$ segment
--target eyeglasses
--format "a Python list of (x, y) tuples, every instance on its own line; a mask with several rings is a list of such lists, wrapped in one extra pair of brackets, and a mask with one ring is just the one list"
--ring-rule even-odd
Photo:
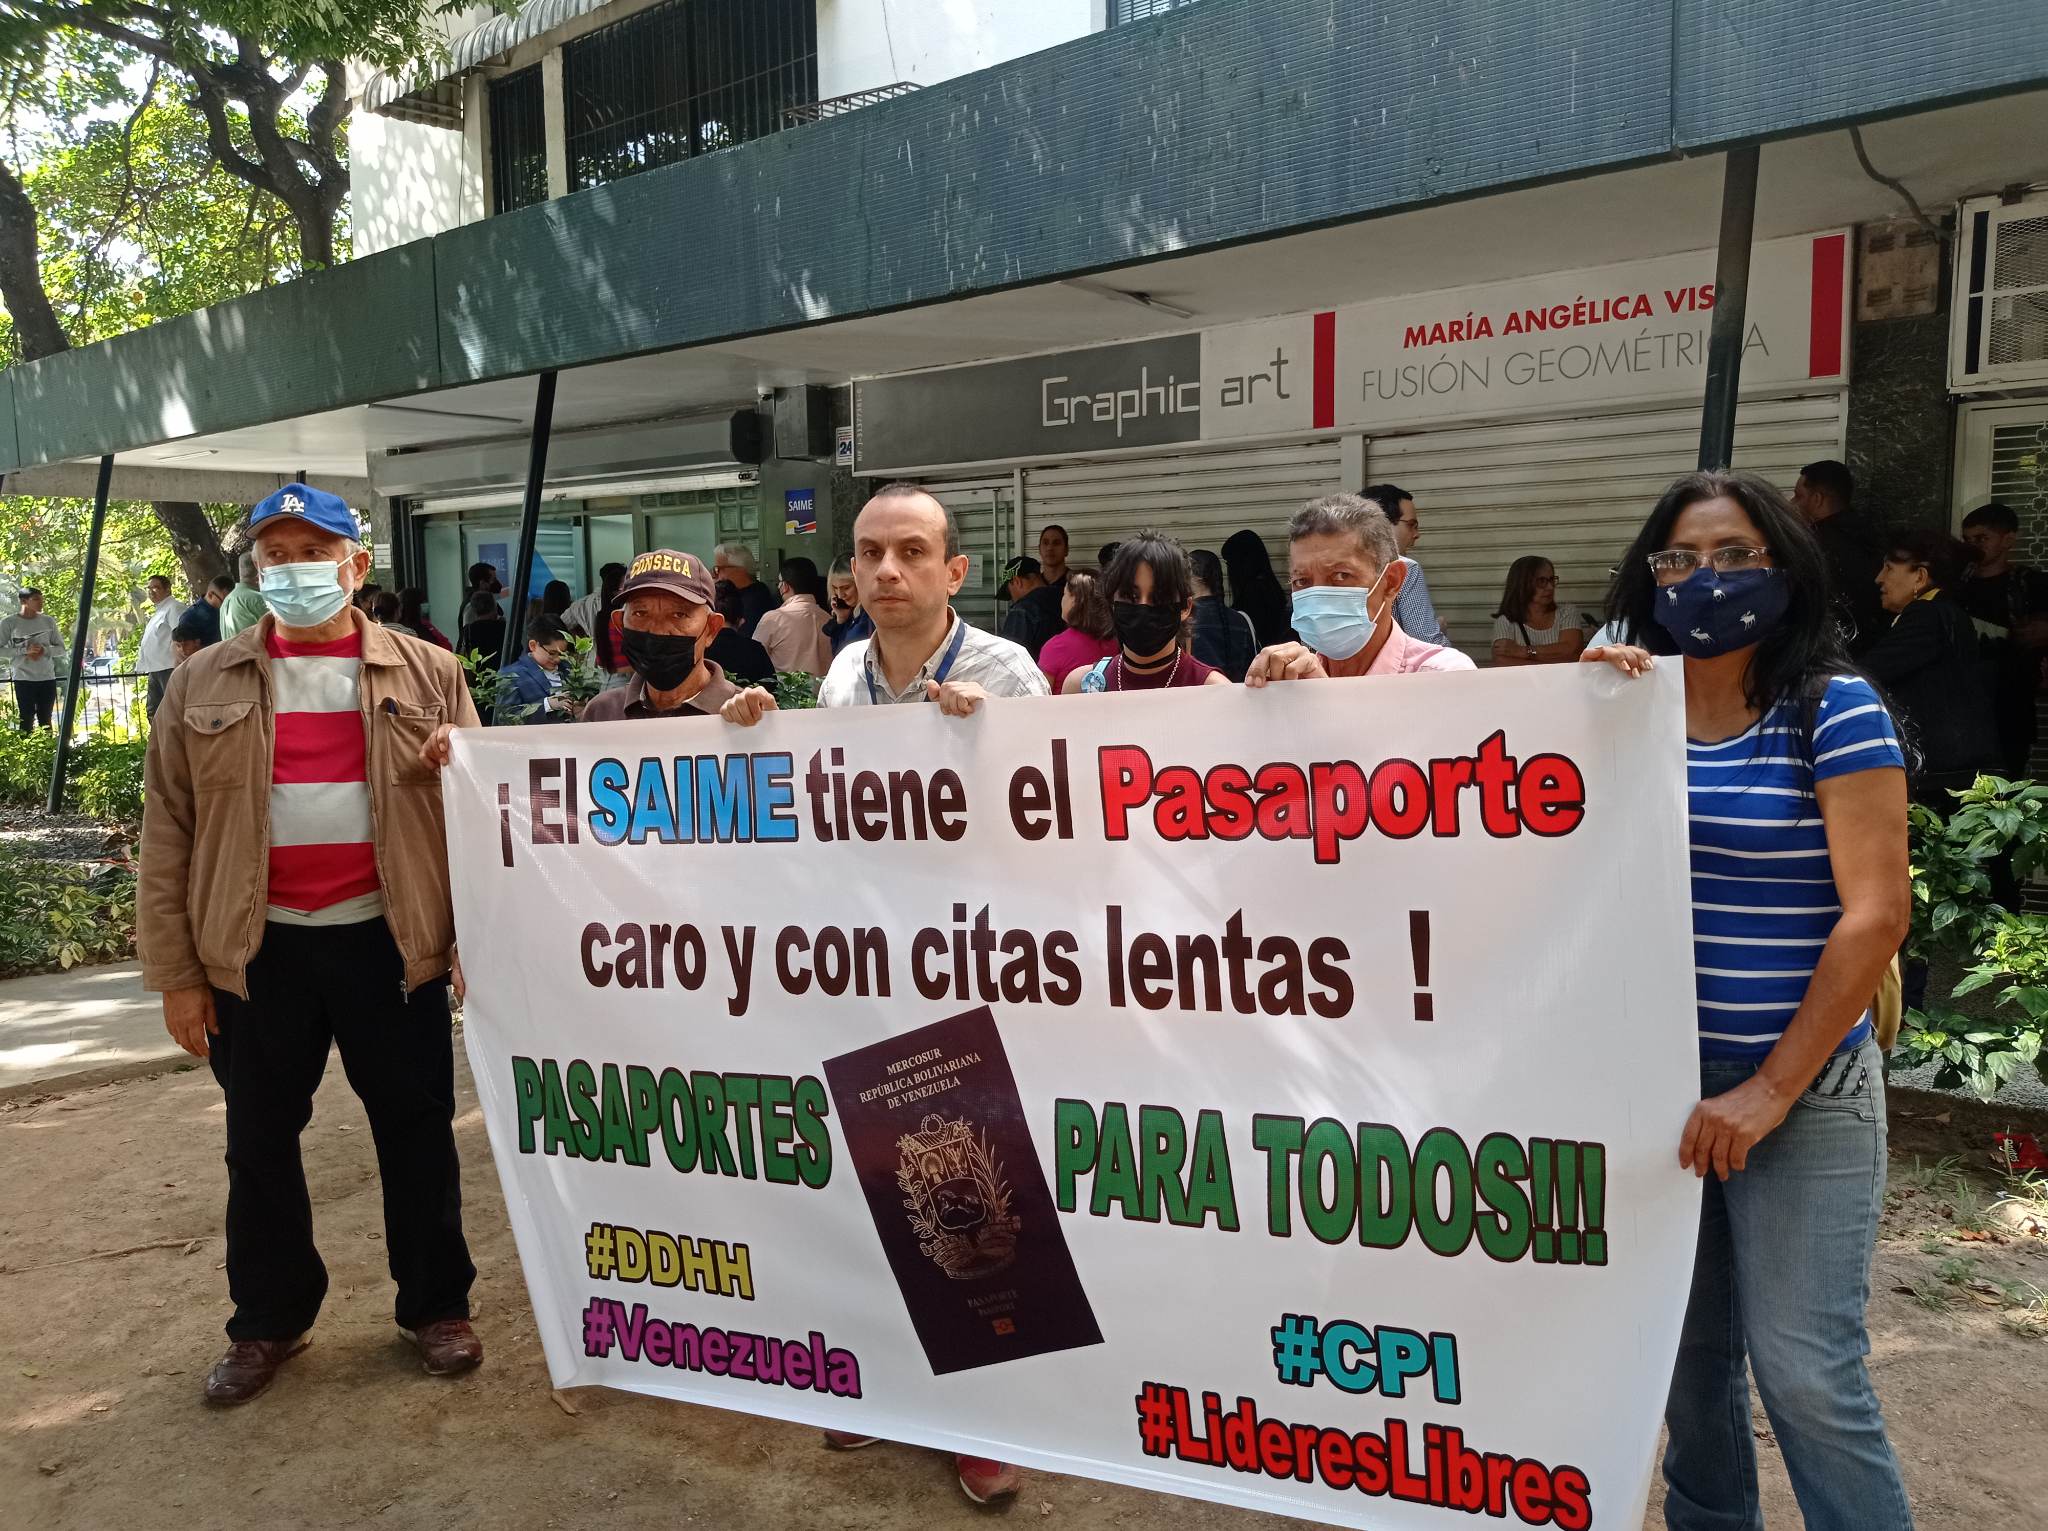
[(1768, 549), (1754, 546), (1729, 546), (1715, 549), (1704, 555), (1692, 549), (1668, 549), (1649, 555), (1646, 560), (1657, 583), (1667, 585), (1683, 582), (1705, 565), (1711, 566), (1717, 574), (1729, 574), (1768, 567)]

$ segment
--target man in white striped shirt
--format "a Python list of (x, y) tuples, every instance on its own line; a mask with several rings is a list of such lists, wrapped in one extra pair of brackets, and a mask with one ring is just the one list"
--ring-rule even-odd
[(257, 1396), (306, 1341), (327, 1289), (298, 1142), (335, 1045), (376, 1140), (397, 1324), (436, 1376), (477, 1366), (483, 1349), (467, 1319), (474, 1272), (462, 1233), (449, 1005), (454, 933), (440, 795), (418, 752), (439, 722), (477, 723), (459, 665), (447, 651), (371, 624), (348, 600), (369, 571), (352, 511), (336, 496), (297, 484), (258, 504), (250, 518), (268, 616), (177, 666), (150, 734), (137, 917), (144, 987), (162, 993), (167, 1029), (183, 1048), (209, 1061), (227, 1103), (229, 1349), (206, 1377), (207, 1402), (238, 1405)]
[[(965, 578), (968, 566), (953, 518), (944, 505), (918, 485), (892, 482), (876, 492), (856, 518), (854, 572), (862, 610), (873, 621), (874, 635), (842, 647), (819, 689), (818, 706), (833, 707), (934, 702), (948, 716), (969, 716), (986, 698), (1050, 694), (1045, 676), (1022, 645), (968, 625), (949, 605)], [(776, 706), (772, 694), (756, 686), (731, 699), (722, 710), (727, 720), (749, 726)]]
[[(968, 571), (954, 520), (942, 502), (915, 484), (892, 483), (875, 492), (855, 521), (853, 569), (862, 610), (872, 616), (874, 636), (847, 644), (836, 657), (819, 692), (819, 707), (936, 703), (945, 716), (969, 717), (987, 698), (1046, 695), (1050, 690), (1044, 674), (1021, 644), (970, 627), (949, 605)], [(1011, 1463), (959, 1454), (954, 1465), (962, 1492), (979, 1505), (1014, 1500), (1022, 1475)], [(750, 727), (776, 706), (772, 693), (755, 686), (736, 695), (720, 709), (728, 721)], [(874, 1437), (828, 1430), (825, 1443), (839, 1451), (873, 1445)]]

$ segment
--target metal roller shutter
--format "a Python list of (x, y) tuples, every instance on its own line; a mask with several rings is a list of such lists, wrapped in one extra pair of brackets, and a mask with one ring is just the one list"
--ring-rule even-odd
[[(1367, 445), (1368, 482), (1395, 482), (1415, 496), (1423, 531), (1415, 553), (1426, 568), (1432, 596), (1453, 643), (1483, 662), (1490, 652), (1493, 617), (1509, 566), (1518, 555), (1537, 554), (1552, 560), (1560, 577), (1559, 602), (1600, 615), (1610, 572), (1664, 488), (1696, 465), (1700, 423), (1698, 405), (1511, 424), (1476, 425), (1373, 438)], [(1733, 462), (1789, 490), (1805, 462), (1842, 455), (1844, 396), (1831, 393), (1797, 398), (1744, 400), (1739, 408)]]
[(1248, 526), (1263, 537), (1284, 580), (1287, 519), (1307, 500), (1340, 488), (1340, 437), (1238, 449), (1184, 449), (1169, 456), (1087, 462), (1027, 469), (1024, 474), (1026, 545), (1033, 548), (1041, 527), (1056, 523), (1067, 529), (1074, 566), (1091, 567), (1101, 546), (1146, 527), (1156, 528), (1194, 548), (1218, 550), (1229, 535)]
[(952, 512), (963, 550), (970, 558), (970, 575), (952, 601), (953, 608), (971, 624), (989, 631), (997, 631), (1007, 610), (1007, 602), (999, 604), (997, 594), (1003, 563), (1011, 556), (1014, 531), (1014, 482), (1009, 479), (926, 483), (925, 488)]

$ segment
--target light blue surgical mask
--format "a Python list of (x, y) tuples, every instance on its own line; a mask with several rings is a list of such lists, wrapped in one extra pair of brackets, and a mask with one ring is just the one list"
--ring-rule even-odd
[(1312, 586), (1292, 592), (1292, 625), (1302, 642), (1324, 658), (1341, 661), (1354, 657), (1371, 643), (1377, 630), (1377, 619), (1369, 608), (1372, 596), (1380, 585), (1378, 580), (1367, 590), (1343, 586)]
[(349, 594), (339, 581), (339, 562), (320, 561), (307, 563), (291, 563), (264, 567), (260, 574), (260, 595), (281, 624), (289, 628), (306, 629), (322, 626), (348, 604)]

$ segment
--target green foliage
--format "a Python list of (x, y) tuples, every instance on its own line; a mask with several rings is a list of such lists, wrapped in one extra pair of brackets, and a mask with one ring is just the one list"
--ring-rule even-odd
[(71, 773), (74, 802), (78, 811), (99, 819), (127, 823), (140, 822), (143, 804), (143, 779), (146, 750), (146, 738), (118, 740), (94, 738), (74, 751)]
[(805, 710), (816, 708), (820, 678), (803, 671), (789, 671), (778, 674), (774, 688), (778, 707), (783, 710)]
[(119, 960), (132, 954), (135, 928), (135, 876), (127, 864), (106, 864), (89, 869), (70, 863), (44, 860), (19, 849), (0, 846), (0, 977), (95, 961)]
[[(76, 743), (67, 760), (68, 801), (80, 811), (94, 817), (131, 823), (141, 819), (142, 783), (146, 744), (145, 739), (118, 739), (101, 734)], [(11, 728), (0, 734), (0, 805), (39, 808), (46, 802), (55, 753), (55, 732), (43, 728), (24, 735)]]
[[(480, 719), (487, 725), (521, 723), (539, 710), (537, 704), (518, 705), (512, 700), (514, 688), (500, 676), (497, 656), (460, 655), (468, 687)], [(562, 695), (579, 708), (602, 691), (603, 677), (597, 666), (592, 639), (571, 634), (561, 670), (563, 678)]]
[(47, 799), (55, 752), (55, 733), (45, 728), (23, 735), (10, 726), (0, 733), (0, 805), (40, 807)]
[[(13, 94), (0, 113), (9, 128), (22, 186), (37, 210), (41, 282), (71, 343), (82, 345), (218, 302), (299, 274), (298, 247), (284, 203), (219, 170), (208, 149), (206, 126), (176, 91), (120, 48), (85, 34), (62, 31), (45, 40), (49, 67), (38, 73), (0, 55), (0, 70)], [(88, 500), (16, 497), (0, 521), (0, 596), (23, 584), (44, 588), (50, 613), (68, 635), (75, 618), (90, 521)], [(151, 573), (183, 580), (170, 540), (148, 504), (115, 502), (109, 506), (94, 604), (93, 647), (109, 636), (124, 641), (129, 658), (147, 610), (142, 587)], [(19, 359), (20, 350), (12, 319), (0, 314), (0, 363)], [(207, 511), (217, 530), (239, 518), (239, 507), (216, 506)]]
[(769, 690), (775, 697), (778, 708), (782, 710), (809, 710), (817, 707), (817, 695), (822, 678), (803, 671), (779, 672), (772, 681), (729, 676), (733, 684), (743, 689), (757, 686)]
[(464, 652), (459, 657), (473, 704), (480, 720), (487, 726), (510, 719), (500, 715), (501, 703), (509, 697), (512, 689), (499, 672), (498, 656)]
[(1957, 797), (1957, 807), (1945, 818), (1918, 805), (1909, 810), (1913, 853), (1913, 926), (1908, 946), (1919, 957), (1950, 957), (1966, 966), (1952, 998), (1999, 986), (1991, 1017), (1967, 1015), (1945, 1004), (1910, 1012), (1894, 1051), (1894, 1062), (1905, 1067), (1936, 1065), (1935, 1084), (1941, 1088), (1967, 1087), (1989, 1100), (2021, 1069), (2030, 1066), (2048, 1080), (2048, 917), (2008, 910), (1993, 900), (1989, 865), (2009, 853), (2014, 874), (2023, 881), (2048, 864), (2048, 786), (1984, 777)]
[(603, 688), (604, 677), (596, 660), (594, 641), (588, 637), (571, 634), (569, 641), (569, 650), (563, 663), (563, 694), (579, 708), (600, 693)]

